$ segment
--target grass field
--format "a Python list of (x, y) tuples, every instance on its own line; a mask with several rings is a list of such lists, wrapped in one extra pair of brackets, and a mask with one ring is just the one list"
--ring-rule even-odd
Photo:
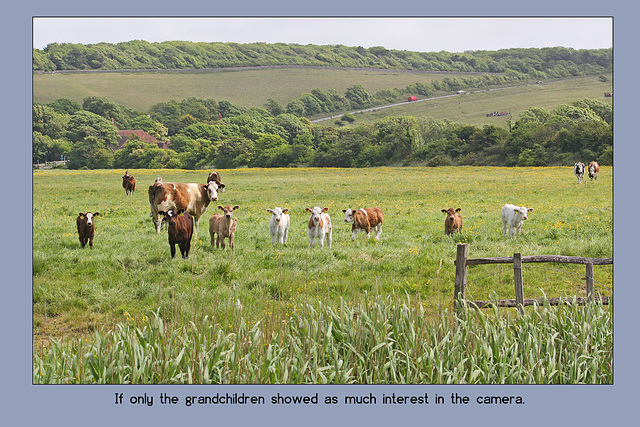
[[(272, 98), (284, 105), (315, 88), (325, 90), (334, 89), (341, 93), (354, 84), (361, 84), (372, 94), (382, 89), (403, 88), (415, 82), (428, 83), (452, 75), (360, 70), (341, 70), (295, 69), (278, 69), (185, 73), (75, 73), (33, 74), (33, 98), (35, 103), (48, 103), (60, 98), (68, 98), (81, 103), (84, 98), (90, 96), (102, 96), (122, 106), (145, 112), (151, 105), (173, 99), (178, 100), (191, 97), (229, 101), (233, 104), (245, 107), (263, 107), (268, 99)], [(612, 98), (603, 98), (603, 92), (612, 92), (612, 81), (602, 82), (593, 76), (532, 85), (517, 88), (470, 94), (424, 102), (418, 102), (358, 115), (356, 124), (362, 122), (372, 123), (388, 115), (409, 115), (419, 117), (425, 116), (473, 125), (493, 124), (502, 127), (507, 127), (507, 116), (495, 117), (486, 117), (487, 113), (498, 111), (509, 111), (515, 121), (518, 114), (529, 107), (539, 107), (551, 109), (578, 99), (590, 98), (612, 103)], [(335, 125), (331, 119), (319, 123), (331, 126)]]
[[(357, 123), (373, 123), (388, 115), (399, 116), (430, 117), (443, 120), (447, 119), (460, 123), (477, 126), (490, 125), (507, 128), (509, 118), (514, 122), (518, 119), (521, 112), (531, 107), (539, 107), (549, 110), (576, 100), (586, 98), (599, 100), (611, 104), (613, 99), (603, 97), (604, 92), (612, 92), (612, 81), (601, 82), (595, 76), (576, 79), (565, 80), (544, 84), (533, 84), (507, 89), (472, 93), (439, 99), (408, 103), (401, 106), (392, 107), (356, 115)], [(512, 115), (486, 117), (487, 113), (508, 112)], [(333, 125), (333, 121), (326, 121), (326, 125)], [(472, 91), (481, 89), (469, 89)]]
[[(611, 383), (611, 309), (528, 309), (522, 319), (514, 309), (487, 310), (469, 317), (462, 328), (451, 329), (456, 242), (469, 242), (471, 257), (557, 254), (604, 258), (612, 256), (612, 168), (603, 166), (598, 181), (579, 185), (570, 168), (454, 168), (290, 169), (242, 169), (221, 171), (228, 191), (221, 193), (221, 204), (240, 205), (235, 252), (218, 250), (210, 246), (207, 220), (216, 209), (211, 205), (202, 220), (188, 260), (170, 258), (166, 232), (156, 234), (150, 217), (146, 189), (158, 175), (166, 182), (203, 182), (208, 171), (132, 170), (139, 183), (134, 198), (126, 197), (120, 182), (123, 171), (33, 171), (33, 298), (34, 382), (103, 382), (241, 382), (346, 382)], [(585, 295), (584, 266), (548, 265), (524, 268), (525, 298)], [(468, 298), (478, 300), (513, 298), (513, 270), (506, 265), (469, 267)], [(379, 205), (386, 212), (381, 241), (367, 240), (361, 232), (352, 243), (350, 226), (344, 223), (341, 209)], [(332, 249), (308, 248), (305, 206), (328, 206), (334, 225)], [(499, 215), (505, 201), (535, 208), (518, 238), (503, 238)], [(291, 231), (287, 246), (271, 248), (266, 209), (277, 206), (291, 208)], [(80, 249), (74, 223), (78, 212), (98, 211), (94, 249)], [(442, 208), (461, 207), (465, 222), (461, 235), (444, 236)], [(596, 292), (612, 295), (612, 266), (595, 267)]]
[(77, 73), (33, 74), (33, 95), (35, 103), (47, 103), (60, 98), (68, 98), (81, 103), (84, 98), (90, 96), (99, 96), (104, 97), (120, 105), (139, 111), (147, 111), (151, 105), (172, 99), (179, 100), (191, 97), (229, 101), (235, 105), (246, 107), (263, 107), (268, 99), (272, 98), (284, 105), (303, 94), (317, 88), (324, 90), (334, 89), (343, 95), (347, 87), (360, 83), (372, 94), (382, 89), (403, 88), (412, 83), (428, 83), (434, 80), (441, 80), (449, 74), (435, 74), (361, 70), (279, 68), (275, 69), (212, 72), (92, 73)]
[[(201, 220), (198, 238), (193, 241), (189, 260), (170, 259), (166, 232), (156, 235), (150, 216), (146, 189), (158, 175), (166, 182), (203, 182), (207, 171), (131, 170), (138, 180), (138, 190), (133, 198), (126, 197), (121, 185), (122, 171), (34, 171), (33, 202), (33, 302), (35, 343), (46, 343), (50, 337), (67, 338), (87, 335), (96, 327), (111, 327), (128, 315), (139, 319), (160, 308), (164, 321), (182, 323), (212, 315), (222, 326), (230, 324), (239, 300), (246, 318), (271, 330), (286, 321), (300, 305), (320, 301), (334, 308), (342, 298), (349, 304), (360, 304), (366, 296), (410, 296), (412, 305), (423, 306), (431, 316), (452, 305), (456, 242), (470, 243), (470, 257), (555, 254), (594, 257), (612, 257), (612, 169), (604, 167), (597, 182), (578, 184), (570, 168), (452, 168), (296, 169), (242, 169), (221, 171), (228, 191), (221, 193), (221, 205), (239, 205), (235, 252), (217, 250), (209, 244), (208, 219), (217, 207), (211, 205)], [(583, 266), (562, 266), (551, 269), (526, 268), (525, 275), (525, 297), (584, 295)], [(502, 266), (471, 267), (468, 291), (472, 299), (513, 298), (512, 272)], [(360, 233), (352, 243), (350, 226), (344, 223), (342, 209), (378, 206), (386, 213), (381, 241), (368, 240)], [(332, 249), (309, 248), (306, 207), (327, 206), (334, 225)], [(508, 240), (501, 235), (500, 207), (507, 202), (534, 208), (520, 236)], [(266, 209), (277, 206), (291, 208), (291, 231), (287, 246), (271, 248)], [(86, 211), (98, 211), (94, 250), (80, 248), (75, 227), (75, 216)], [(463, 233), (450, 237), (444, 236), (442, 208), (461, 207), (464, 220)], [(597, 291), (609, 296), (612, 285), (612, 268), (596, 267)]]

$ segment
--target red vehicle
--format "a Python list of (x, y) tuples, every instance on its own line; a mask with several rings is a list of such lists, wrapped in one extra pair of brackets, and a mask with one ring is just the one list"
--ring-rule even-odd
[(408, 101), (416, 101), (419, 99), (415, 96), (410, 96), (409, 98), (408, 96)]

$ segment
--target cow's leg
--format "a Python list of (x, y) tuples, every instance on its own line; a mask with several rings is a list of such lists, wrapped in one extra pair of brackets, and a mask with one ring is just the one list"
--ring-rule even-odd
[(176, 243), (170, 243), (170, 247), (171, 257), (174, 258), (175, 256), (176, 251), (175, 244)]
[(382, 232), (382, 224), (378, 224), (376, 227), (376, 238), (378, 241), (380, 237)]
[(288, 237), (288, 231), (289, 230), (285, 229), (282, 234), (281, 237), (281, 242), (282, 244), (286, 244)]
[(90, 235), (89, 240), (89, 245), (92, 250), (93, 247), (93, 240), (94, 236), (92, 235)]
[(326, 237), (328, 244), (328, 245), (331, 250), (332, 244), (332, 229), (330, 228), (328, 233), (327, 233)]
[(323, 232), (318, 238), (318, 244), (321, 249), (324, 248), (324, 244), (325, 236)]
[(273, 247), (277, 239), (279, 243), (280, 241), (281, 243), (281, 236), (279, 232), (275, 233), (271, 233), (271, 246)]
[(231, 250), (234, 250), (234, 234), (231, 234), (229, 237), (229, 245)]

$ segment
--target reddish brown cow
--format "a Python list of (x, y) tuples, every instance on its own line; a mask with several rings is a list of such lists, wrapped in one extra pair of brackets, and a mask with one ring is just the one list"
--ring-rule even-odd
[(461, 232), (463, 224), (462, 217), (460, 213), (461, 208), (454, 209), (450, 208), (448, 209), (442, 209), (441, 211), (446, 214), (445, 223), (445, 234), (450, 235), (456, 232)]
[(89, 247), (93, 248), (93, 242), (95, 229), (95, 225), (94, 218), (100, 215), (99, 212), (92, 213), (93, 212), (79, 213), (76, 221), (80, 244), (83, 249), (89, 241)]
[(168, 225), (168, 240), (171, 247), (171, 257), (174, 258), (176, 251), (175, 244), (179, 246), (182, 257), (186, 259), (189, 253), (192, 235), (193, 235), (193, 217), (181, 209), (177, 211), (170, 209), (166, 211), (160, 211), (159, 214), (163, 216)]
[(136, 180), (134, 176), (129, 174), (128, 173), (128, 169), (123, 177), (123, 181), (122, 185), (126, 192), (126, 195), (129, 196), (129, 195), (133, 197), (136, 185)]
[(193, 235), (197, 237), (199, 219), (206, 210), (210, 202), (218, 200), (218, 186), (216, 182), (212, 181), (207, 184), (185, 183), (178, 183), (156, 182), (149, 187), (149, 201), (151, 210), (151, 214), (158, 234), (161, 229), (162, 219), (159, 212), (174, 209), (177, 211), (181, 209), (193, 216), (195, 226)]
[(593, 161), (589, 163), (588, 170), (588, 174), (591, 180), (597, 179), (597, 175), (599, 171), (599, 164), (595, 161)]
[(345, 213), (345, 222), (352, 223), (352, 240), (354, 240), (358, 230), (365, 231), (369, 239), (371, 228), (375, 228), (376, 232), (375, 239), (378, 240), (382, 232), (383, 214), (382, 210), (377, 207), (372, 208), (360, 209), (346, 209), (342, 211)]

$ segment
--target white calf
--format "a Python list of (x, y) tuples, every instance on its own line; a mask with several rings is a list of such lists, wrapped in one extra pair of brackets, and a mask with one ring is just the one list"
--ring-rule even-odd
[(509, 229), (509, 233), (511, 237), (514, 236), (514, 233), (519, 233), (521, 229), (524, 220), (528, 219), (527, 213), (532, 211), (535, 209), (531, 208), (521, 207), (510, 204), (505, 204), (501, 211), (501, 217), (503, 225), (503, 235), (506, 236), (507, 226)]
[(275, 244), (276, 240), (281, 244), (285, 244), (287, 240), (290, 222), (290, 218), (288, 213), (289, 209), (287, 208), (283, 209), (279, 207), (275, 207), (274, 209), (267, 209), (267, 212), (272, 214), (269, 226), (269, 229), (271, 237), (271, 242), (272, 246)]
[(304, 209), (311, 214), (308, 224), (308, 232), (310, 240), (310, 246), (313, 247), (315, 239), (317, 238), (319, 243), (320, 248), (324, 248), (324, 242), (326, 237), (330, 249), (331, 248), (332, 242), (332, 226), (330, 216), (327, 214), (328, 208), (313, 207), (313, 209), (309, 208)]

